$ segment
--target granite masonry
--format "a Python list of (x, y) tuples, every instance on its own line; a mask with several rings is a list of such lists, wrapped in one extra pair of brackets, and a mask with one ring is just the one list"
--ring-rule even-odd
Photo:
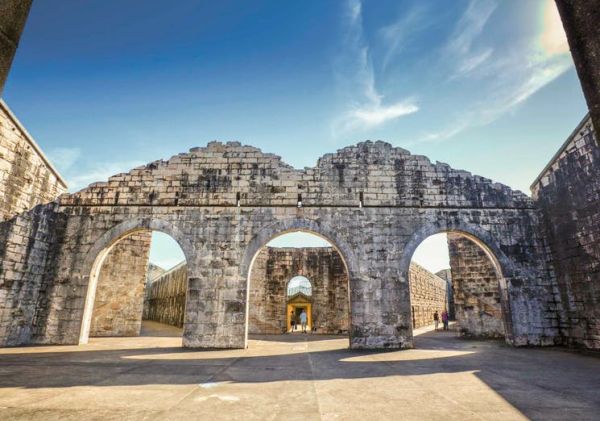
[(533, 196), (536, 204), (542, 211), (546, 236), (552, 253), (559, 295), (554, 306), (563, 310), (560, 327), (567, 344), (600, 350), (600, 146), (590, 117), (586, 116), (535, 181), (532, 186)]
[(306, 248), (279, 248), (265, 247), (257, 255), (252, 266), (249, 290), (249, 318), (248, 325), (249, 333), (262, 334), (273, 334), (284, 333), (287, 329), (287, 316), (286, 312), (287, 296), (287, 283), (295, 276), (305, 276), (312, 284), (312, 320), (319, 333), (347, 333), (349, 328), (349, 306), (348, 277), (341, 255), (332, 247)]
[(448, 243), (453, 291), (455, 317), (457, 322), (459, 331), (463, 336), (478, 337), (503, 338), (505, 334), (500, 292), (499, 278), (493, 263), (482, 248), (464, 236), (454, 233), (448, 233)]
[[(312, 320), (318, 334), (333, 334), (348, 333), (349, 317), (348, 277), (341, 257), (335, 249), (330, 247), (306, 248), (281, 248), (265, 247), (258, 254), (253, 264), (250, 277), (248, 330), (250, 334), (281, 334), (287, 331), (286, 307), (288, 282), (295, 276), (304, 276), (310, 280), (312, 288)], [(145, 302), (144, 318), (176, 326), (182, 326), (187, 282), (186, 265), (182, 264), (154, 279), (148, 286)], [(411, 263), (409, 279), (413, 317), (413, 327), (417, 328), (433, 323), (433, 313), (437, 310), (440, 314), (446, 306), (447, 293), (445, 281), (415, 263)]]
[(163, 273), (147, 284), (144, 300), (144, 320), (150, 320), (173, 326), (183, 327), (185, 308), (186, 295), (188, 287), (187, 264), (183, 262)]
[(127, 237), (115, 244), (105, 259), (100, 269), (94, 302), (89, 336), (139, 336), (141, 329), (142, 313), (151, 238), (151, 231), (139, 231)]
[(62, 178), (46, 157), (32, 137), (25, 129), (4, 101), (0, 100), (0, 221), (4, 221), (32, 208), (38, 204), (53, 201), (60, 194), (66, 192), (67, 188), (66, 182)]
[(433, 324), (434, 313), (437, 311), (441, 322), (441, 317), (442, 311), (447, 310), (448, 291), (447, 286), (447, 282), (414, 262), (412, 262), (409, 271), (409, 277), (411, 308), (412, 314), (413, 328), (417, 328)]
[[(159, 230), (172, 236), (180, 245), (187, 259), (188, 286), (183, 327), (183, 345), (190, 347), (245, 347), (249, 268), (256, 254), (273, 236), (290, 231), (308, 231), (325, 237), (337, 248), (348, 271), (350, 303), (350, 346), (354, 348), (412, 348), (412, 316), (408, 278), (412, 254), (424, 238), (439, 232), (459, 232), (476, 240), (497, 262), (501, 274), (499, 286), (506, 311), (506, 341), (515, 345), (550, 345), (561, 343), (557, 287), (538, 209), (528, 196), (485, 178), (438, 163), (383, 142), (367, 141), (321, 157), (315, 168), (295, 169), (283, 163), (279, 157), (235, 142), (224, 144), (218, 142), (114, 176), (74, 194), (65, 194), (41, 209), (27, 212), (0, 225), (2, 295), (10, 308), (20, 307), (25, 312), (18, 327), (8, 312), (1, 322), (10, 334), (2, 335), (1, 344), (73, 344), (87, 341), (101, 264), (115, 242), (139, 230)], [(8, 279), (14, 287), (39, 297), (31, 309), (20, 306), (21, 296), (4, 288)], [(38, 241), (35, 232), (35, 215), (45, 215), (44, 238)], [(39, 268), (44, 275), (38, 283), (34, 269)], [(33, 255), (28, 250), (39, 247)]]

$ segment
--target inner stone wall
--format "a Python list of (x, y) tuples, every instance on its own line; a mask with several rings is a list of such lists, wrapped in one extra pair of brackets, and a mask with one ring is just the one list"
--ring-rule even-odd
[(499, 281), (492, 263), (482, 248), (461, 234), (447, 233), (454, 298), (455, 316), (461, 335), (477, 337), (501, 338), (505, 336)]
[(97, 285), (91, 322), (89, 336), (138, 336), (140, 333), (146, 281), (146, 274), (152, 233), (148, 231), (139, 231), (121, 240), (113, 247), (102, 265)]
[(185, 262), (182, 263), (154, 278), (147, 286), (144, 301), (144, 320), (150, 320), (173, 326), (182, 327), (184, 321), (185, 303), (188, 283), (187, 266)]
[[(546, 234), (553, 257), (553, 262), (564, 312), (561, 322), (561, 329), (568, 344), (600, 350), (600, 151), (597, 136), (589, 116), (586, 116), (536, 180), (532, 186), (533, 197), (544, 215)], [(559, 302), (552, 305), (559, 306)]]
[(448, 300), (447, 282), (414, 262), (411, 262), (409, 273), (409, 280), (413, 322), (413, 327), (417, 328), (433, 324), (433, 315), (436, 310), (441, 320), (442, 311), (447, 310), (447, 298)]
[(28, 210), (41, 203), (49, 202), (56, 199), (58, 195), (65, 192), (67, 188), (66, 184), (45, 156), (39, 147), (12, 113), (6, 104), (0, 100), (0, 221), (7, 220), (18, 214)]
[(310, 280), (312, 287), (312, 319), (318, 333), (330, 334), (347, 333), (349, 328), (349, 312), (348, 277), (341, 257), (335, 249), (329, 247), (317, 248), (279, 248), (265, 247), (259, 253), (254, 261), (250, 278), (249, 301), (249, 319), (248, 332), (252, 334), (278, 334), (286, 332), (287, 328), (286, 306), (287, 302), (287, 283), (295, 276), (304, 276)]
[[(348, 327), (348, 301), (347, 288), (348, 280), (341, 256), (335, 249), (327, 247), (321, 248), (278, 248), (264, 247), (254, 261), (251, 276), (249, 318), (249, 334), (281, 334), (287, 330), (286, 302), (287, 284), (292, 277), (299, 275), (305, 276), (310, 280), (313, 287), (312, 304), (312, 316), (318, 333), (331, 334), (347, 333)], [(144, 303), (144, 319), (181, 327), (183, 322), (187, 280), (187, 265), (183, 263), (154, 279), (147, 287)], [(414, 328), (433, 324), (433, 314), (436, 310), (440, 313), (447, 307), (447, 282), (417, 264), (411, 263), (409, 277)]]

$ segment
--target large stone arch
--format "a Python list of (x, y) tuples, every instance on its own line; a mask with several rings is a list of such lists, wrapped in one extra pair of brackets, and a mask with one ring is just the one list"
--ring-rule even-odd
[(459, 221), (449, 221), (445, 219), (435, 221), (422, 224), (418, 229), (414, 231), (404, 248), (400, 263), (401, 278), (408, 281), (409, 266), (414, 253), (419, 245), (427, 238), (433, 235), (443, 233), (456, 233), (467, 238), (477, 245), (486, 255), (494, 268), (498, 281), (505, 332), (507, 342), (511, 344), (513, 340), (511, 303), (509, 291), (510, 279), (514, 276), (515, 270), (514, 265), (511, 260), (502, 250), (499, 243), (492, 234), (471, 223)]
[(191, 240), (181, 232), (177, 226), (166, 220), (153, 217), (134, 217), (118, 224), (103, 233), (97, 239), (86, 254), (82, 267), (81, 278), (86, 286), (84, 306), (82, 310), (82, 318), (79, 339), (80, 344), (87, 343), (89, 336), (90, 323), (93, 311), (95, 294), (100, 270), (104, 261), (114, 246), (122, 239), (138, 231), (160, 231), (172, 237), (180, 245), (188, 264), (188, 277), (190, 272), (189, 268), (194, 263), (195, 248)]
[[(351, 293), (354, 279), (358, 276), (358, 267), (356, 258), (353, 251), (349, 246), (335, 231), (330, 229), (325, 225), (316, 220), (300, 217), (295, 218), (288, 218), (274, 222), (259, 229), (254, 235), (246, 247), (244, 253), (242, 261), (239, 268), (241, 277), (246, 280), (245, 330), (245, 337), (244, 342), (246, 346), (248, 339), (249, 305), (250, 277), (254, 260), (262, 248), (271, 240), (279, 236), (294, 232), (307, 232), (321, 237), (331, 243), (333, 247), (340, 255), (344, 264), (348, 278), (348, 295), (349, 323), (352, 327), (352, 306)], [(350, 343), (352, 343), (352, 329), (349, 329)]]

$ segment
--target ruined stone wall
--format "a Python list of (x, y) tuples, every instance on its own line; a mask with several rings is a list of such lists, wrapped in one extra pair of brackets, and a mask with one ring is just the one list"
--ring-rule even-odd
[(188, 282), (186, 262), (183, 262), (170, 270), (165, 272), (148, 284), (144, 300), (144, 319), (179, 327), (183, 327), (185, 309), (185, 305)]
[(350, 344), (354, 348), (403, 348), (412, 347), (412, 320), (408, 279), (410, 260), (416, 247), (429, 235), (450, 230), (464, 231), (482, 240), (493, 250), (506, 274), (506, 292), (510, 305), (510, 343), (518, 345), (544, 345), (557, 343), (556, 308), (547, 304), (553, 300), (556, 285), (549, 268), (547, 250), (541, 237), (538, 211), (528, 197), (505, 186), (394, 147), (384, 142), (365, 142), (322, 157), (314, 168), (295, 170), (275, 156), (234, 142), (226, 144), (215, 143), (111, 177), (108, 182), (96, 183), (78, 193), (60, 196), (58, 212), (67, 222), (57, 255), (51, 264), (57, 270), (49, 306), (61, 323), (49, 322), (35, 328), (30, 343), (77, 343), (83, 320), (85, 298), (95, 258), (116, 239), (133, 230), (143, 228), (166, 232), (179, 242), (188, 260), (189, 279), (184, 324), (183, 344), (189, 347), (245, 347), (247, 278), (252, 257), (274, 236), (283, 232), (302, 230), (314, 232), (332, 240), (348, 265), (351, 302)]
[(600, 149), (590, 117), (586, 116), (537, 179), (532, 186), (533, 196), (537, 204), (542, 210), (546, 224), (546, 232), (551, 251), (563, 309), (562, 329), (568, 344), (600, 350), (600, 257)]
[(125, 238), (116, 243), (104, 260), (98, 279), (90, 328), (89, 336), (140, 336), (148, 260), (151, 240), (151, 231), (139, 231)]
[(0, 221), (6, 220), (39, 204), (50, 202), (66, 191), (66, 184), (47, 159), (35, 142), (12, 113), (4, 102), (0, 100)]
[(492, 263), (482, 248), (464, 236), (459, 234), (447, 233), (454, 298), (454, 304), (455, 316), (461, 335), (475, 337), (501, 338), (505, 337), (505, 331), (503, 319), (499, 281)]
[(447, 309), (447, 282), (416, 263), (412, 262), (409, 271), (409, 279), (411, 303), (412, 308), (413, 328), (417, 328), (433, 324), (433, 313), (438, 310), (441, 324), (441, 314), (443, 310)]
[(310, 280), (312, 287), (312, 319), (318, 333), (330, 334), (347, 333), (349, 328), (349, 312), (348, 277), (341, 257), (335, 249), (329, 247), (315, 248), (279, 248), (265, 247), (259, 253), (254, 261), (250, 277), (249, 302), (249, 333), (258, 334), (280, 334), (287, 330), (286, 306), (287, 302), (287, 284), (294, 276), (304, 276)]

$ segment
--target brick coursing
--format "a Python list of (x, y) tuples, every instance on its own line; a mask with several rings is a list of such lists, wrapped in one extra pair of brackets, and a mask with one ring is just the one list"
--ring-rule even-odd
[(39, 204), (53, 201), (59, 195), (66, 191), (66, 184), (47, 159), (4, 102), (0, 100), (0, 221), (8, 220), (18, 214), (28, 210)]
[(555, 305), (562, 309), (561, 330), (568, 344), (594, 349), (600, 349), (600, 254), (600, 147), (590, 118), (587, 115), (532, 186), (533, 197), (544, 215), (546, 237), (552, 254), (560, 298)]
[(459, 331), (463, 336), (476, 337), (503, 338), (505, 334), (500, 289), (500, 281), (493, 264), (482, 248), (472, 241), (459, 234), (448, 233), (448, 243), (451, 271), (451, 276), (454, 294), (454, 309)]
[[(532, 201), (524, 194), (484, 178), (438, 163), (383, 142), (364, 142), (322, 157), (314, 168), (296, 170), (281, 162), (281, 158), (235, 142), (225, 144), (214, 142), (164, 161), (157, 161), (92, 185), (78, 193), (61, 196), (55, 211), (65, 222), (53, 259), (46, 258), (56, 272), (46, 308), (39, 309), (43, 315), (50, 314), (60, 322), (32, 328), (30, 338), (20, 338), (21, 343), (78, 343), (94, 260), (117, 239), (134, 230), (145, 229), (164, 231), (178, 241), (187, 258), (189, 283), (185, 309), (183, 343), (190, 347), (245, 347), (247, 278), (252, 257), (275, 235), (300, 229), (325, 236), (338, 248), (348, 266), (351, 309), (350, 342), (352, 348), (404, 348), (412, 346), (412, 319), (408, 281), (411, 256), (418, 244), (429, 235), (454, 229), (477, 237), (495, 253), (504, 270), (511, 322), (506, 340), (516, 345), (552, 345), (559, 339), (556, 309), (550, 306), (556, 289), (546, 248), (540, 233), (539, 215)], [(12, 242), (10, 231), (0, 240)], [(20, 245), (14, 252), (24, 254)], [(363, 207), (358, 204), (362, 192)]]
[(112, 249), (102, 264), (96, 290), (89, 336), (136, 336), (140, 334), (148, 261), (151, 239), (151, 231), (139, 231), (119, 241)]

